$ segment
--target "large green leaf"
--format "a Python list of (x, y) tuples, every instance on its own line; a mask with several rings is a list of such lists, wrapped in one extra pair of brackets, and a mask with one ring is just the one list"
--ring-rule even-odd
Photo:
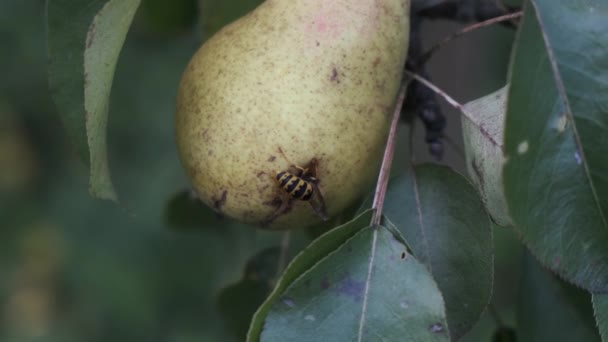
[(592, 342), (600, 340), (594, 325), (590, 294), (559, 279), (553, 274), (541, 266), (530, 254), (525, 254), (521, 283), (518, 311), (518, 342), (535, 342), (539, 341), (566, 342), (579, 341)]
[(359, 215), (351, 221), (324, 234), (314, 241), (291, 262), (282, 276), (278, 281), (276, 286), (272, 293), (257, 311), (254, 316), (248, 334), (247, 341), (258, 341), (264, 325), (265, 320), (271, 308), (285, 290), (301, 275), (311, 268), (318, 262), (336, 249), (357, 232), (363, 228), (368, 226), (371, 219), (371, 211), (367, 210)]
[(608, 295), (604, 294), (594, 294), (592, 297), (593, 307), (597, 326), (598, 326), (602, 340), (604, 342), (608, 341)]
[(413, 341), (448, 341), (443, 302), (440, 292), (426, 268), (407, 252), (406, 248), (388, 229), (381, 226), (377, 230), (369, 227), (363, 229), (295, 281), (282, 293), (281, 300), (274, 303), (267, 317), (261, 337), (262, 341), (368, 341), (379, 340), (394, 341), (398, 340)]
[(493, 273), (493, 248), (491, 222), (479, 197), (472, 186), (465, 178), (446, 167), (431, 165), (415, 166), (412, 172), (392, 180), (389, 186), (384, 211), (387, 218), (391, 220), (401, 232), (416, 257), (428, 267), (442, 292), (445, 300), (448, 325), (452, 339), (457, 339), (464, 335), (479, 319), (491, 297)]
[(116, 200), (116, 196), (110, 177), (106, 148), (106, 131), (110, 92), (117, 60), (135, 12), (140, 4), (140, 0), (95, 0), (86, 2), (75, 0), (49, 0), (47, 4), (47, 23), (49, 66), (49, 83), (59, 112), (63, 120), (68, 133), (82, 158), (88, 163), (90, 170), (90, 193), (96, 197)]
[(563, 1), (558, 4), (551, 0), (536, 0), (527, 3), (516, 44), (510, 72), (510, 83), (505, 135), (505, 152), (507, 160), (504, 169), (504, 186), (510, 215), (528, 247), (542, 263), (568, 280), (591, 291), (608, 291), (608, 157), (608, 57), (608, 4), (605, 0)]

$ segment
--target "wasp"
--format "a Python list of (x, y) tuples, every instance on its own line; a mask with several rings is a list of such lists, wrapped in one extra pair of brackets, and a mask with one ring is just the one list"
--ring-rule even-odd
[(277, 172), (274, 178), (285, 197), (276, 212), (272, 218), (275, 218), (289, 209), (295, 200), (305, 201), (310, 203), (315, 213), (324, 221), (328, 219), (324, 199), (318, 187), (319, 181), (316, 175), (317, 172), (318, 160), (314, 157), (306, 167), (299, 166), (292, 162), (286, 157), (281, 148), (279, 148), (280, 154), (291, 164), (288, 170)]

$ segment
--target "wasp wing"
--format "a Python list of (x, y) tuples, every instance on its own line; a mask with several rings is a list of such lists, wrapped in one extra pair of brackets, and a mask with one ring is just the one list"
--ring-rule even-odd
[(312, 183), (314, 190), (312, 196), (309, 201), (314, 211), (323, 221), (327, 221), (329, 218), (326, 209), (325, 201), (322, 195), (320, 190), (316, 184)]

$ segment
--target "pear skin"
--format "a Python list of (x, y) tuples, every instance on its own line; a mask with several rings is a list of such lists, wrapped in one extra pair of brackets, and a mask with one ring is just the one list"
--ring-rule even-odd
[(277, 172), (294, 169), (291, 164), (306, 166), (316, 159), (317, 195), (321, 195), (329, 217), (336, 215), (370, 191), (378, 172), (407, 53), (409, 30), (409, 0), (267, 0), (250, 13), (225, 27), (206, 42), (193, 56), (182, 77), (177, 100), (176, 125), (177, 144), (181, 160), (190, 179), (201, 200), (222, 215), (269, 229), (284, 229), (310, 226), (321, 221), (321, 217), (309, 202), (290, 198), (274, 178)]

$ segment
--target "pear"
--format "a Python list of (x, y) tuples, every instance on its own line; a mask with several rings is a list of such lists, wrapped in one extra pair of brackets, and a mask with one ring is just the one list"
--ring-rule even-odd
[[(250, 13), (225, 27), (206, 42), (193, 56), (182, 77), (177, 99), (176, 124), (177, 144), (181, 160), (201, 200), (221, 214), (248, 223), (270, 229), (283, 229), (309, 226), (339, 213), (370, 191), (379, 169), (395, 99), (397, 94), (407, 53), (409, 33), (409, 0), (267, 0)], [(298, 176), (298, 169), (292, 166), (310, 167), (314, 161), (316, 168), (313, 201), (293, 199), (277, 181), (276, 174), (286, 170)]]

